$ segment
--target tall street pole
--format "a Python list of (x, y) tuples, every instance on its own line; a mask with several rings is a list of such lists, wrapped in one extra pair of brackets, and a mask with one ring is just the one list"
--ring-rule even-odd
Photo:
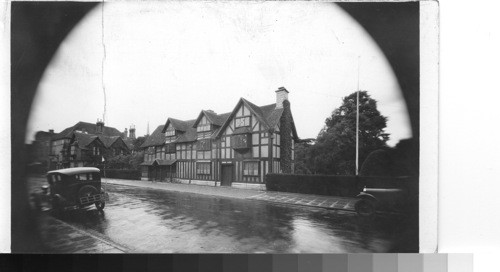
[(356, 166), (355, 172), (356, 176), (358, 176), (359, 166), (359, 69), (360, 71), (359, 64), (359, 55), (358, 58), (358, 75), (357, 88), (356, 107), (356, 163), (355, 168)]

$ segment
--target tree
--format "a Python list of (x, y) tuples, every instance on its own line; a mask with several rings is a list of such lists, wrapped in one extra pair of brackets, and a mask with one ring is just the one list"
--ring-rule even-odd
[(133, 146), (132, 150), (135, 151), (140, 151), (142, 150), (141, 145), (145, 142), (146, 138), (145, 136), (140, 136), (133, 140)]
[[(348, 96), (343, 98), (343, 102), (341, 106), (333, 111), (330, 117), (325, 120), (325, 126), (320, 132), (316, 139), (316, 143), (306, 151), (307, 155), (302, 154), (298, 154), (298, 157), (305, 156), (309, 158), (307, 162), (308, 168), (311, 172), (318, 174), (355, 175), (356, 141), (356, 91)], [(369, 154), (374, 150), (387, 148), (386, 142), (389, 138), (389, 134), (385, 133), (387, 118), (381, 115), (377, 109), (376, 100), (372, 99), (366, 91), (360, 91), (359, 96), (359, 159), (360, 165)]]

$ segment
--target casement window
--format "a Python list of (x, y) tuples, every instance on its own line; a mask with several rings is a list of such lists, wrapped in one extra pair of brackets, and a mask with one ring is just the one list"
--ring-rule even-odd
[(211, 124), (207, 123), (208, 124), (199, 124), (197, 127), (197, 132), (201, 132), (210, 131), (211, 129)]
[(165, 147), (165, 153), (175, 153), (176, 151), (176, 147), (175, 143), (170, 143), (172, 144), (166, 144)]
[(238, 134), (240, 135), (235, 135), (231, 136), (231, 147), (234, 149), (243, 149), (250, 148), (251, 146), (251, 139), (250, 134)]
[(205, 139), (210, 138), (210, 137), (212, 133), (213, 132), (209, 131), (207, 132), (198, 132), (197, 135), (197, 139)]
[(235, 126), (236, 128), (241, 127), (246, 127), (251, 125), (251, 116), (243, 116), (245, 117), (241, 117), (235, 118)]
[(188, 159), (188, 153), (190, 153), (190, 147), (186, 144), (178, 144), (176, 145), (177, 155), (177, 159)]
[(243, 162), (243, 175), (246, 176), (258, 176), (259, 174), (259, 162), (255, 161), (251, 161), (253, 162)]
[(70, 151), (71, 149), (70, 153), (71, 155), (75, 155), (76, 153), (76, 146), (72, 145), (74, 146), (71, 146), (71, 148)]
[(100, 151), (99, 147), (93, 147), (93, 155), (100, 155)]
[(210, 175), (211, 171), (211, 162), (197, 162), (196, 165), (196, 173), (200, 175)]
[(169, 137), (170, 136), (175, 136), (175, 129), (173, 127), (169, 126), (166, 131), (165, 134), (165, 136)]
[(199, 151), (204, 151), (211, 150), (211, 143), (210, 139), (205, 139), (197, 141), (196, 145), (196, 149)]

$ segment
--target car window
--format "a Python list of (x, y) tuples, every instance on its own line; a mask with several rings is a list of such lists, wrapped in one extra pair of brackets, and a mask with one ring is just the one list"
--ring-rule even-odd
[(87, 181), (88, 179), (88, 174), (84, 173), (85, 174), (79, 174), (80, 180), (83, 181)]

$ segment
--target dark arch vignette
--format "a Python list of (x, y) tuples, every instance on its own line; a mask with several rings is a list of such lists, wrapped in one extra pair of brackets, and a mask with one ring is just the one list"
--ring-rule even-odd
[[(13, 253), (43, 252), (37, 226), (30, 208), (26, 185), (26, 175), (25, 134), (32, 102), (39, 82), (45, 69), (61, 43), (80, 20), (100, 2), (11, 2), (11, 148), (11, 249)], [(386, 3), (382, 2), (366, 3), (336, 3), (363, 26), (381, 48), (393, 69), (401, 87), (410, 118), (415, 148), (419, 148), (419, 62), (419, 2)], [(417, 229), (411, 230), (412, 234), (418, 235), (418, 221), (412, 224)], [(418, 158), (415, 158), (414, 168), (418, 170)]]

